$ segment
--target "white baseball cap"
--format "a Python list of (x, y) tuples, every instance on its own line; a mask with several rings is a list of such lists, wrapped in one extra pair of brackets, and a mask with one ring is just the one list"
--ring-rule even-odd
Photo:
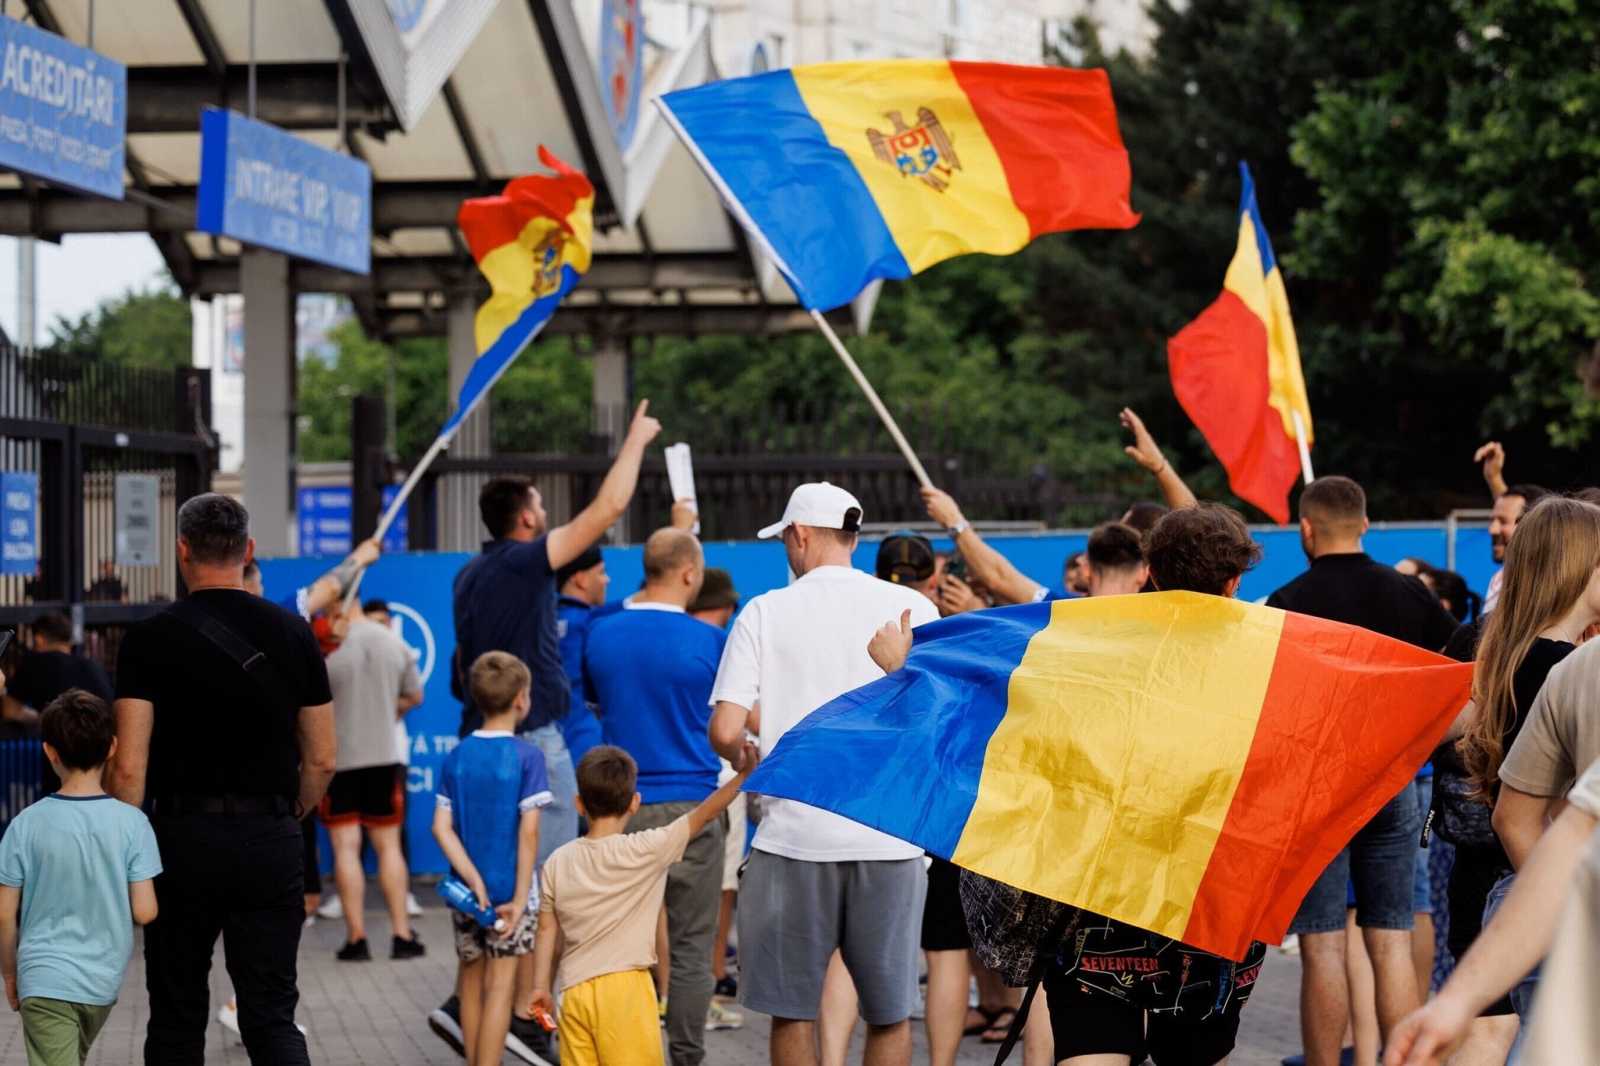
[(781, 520), (760, 530), (757, 535), (762, 540), (781, 536), (788, 527), (795, 524), (823, 528), (859, 531), (862, 518), (861, 504), (851, 493), (828, 482), (802, 484), (795, 489), (790, 497)]

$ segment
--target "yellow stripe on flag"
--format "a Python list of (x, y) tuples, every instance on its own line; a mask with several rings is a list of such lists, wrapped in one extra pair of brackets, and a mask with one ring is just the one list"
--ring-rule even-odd
[(1052, 886), (1055, 897), (1159, 934), (1181, 938), (1250, 751), (1282, 629), (1282, 612), (1255, 610), (1223, 598), (1198, 598), (1177, 614), (1162, 597), (1120, 596), (1055, 603), (1050, 624), (1034, 636), (1010, 680), (1007, 711), (987, 746), (977, 797), (951, 861), (999, 881), (1032, 888)]
[[(489, 251), (478, 263), (479, 269), (491, 286), (492, 294), (478, 309), (474, 321), (477, 350), (481, 354), (537, 299), (555, 290), (556, 284), (536, 283), (536, 274), (540, 266), (538, 251), (550, 233), (564, 229), (561, 221), (545, 216), (536, 216), (528, 221), (516, 238)], [(561, 264), (569, 265), (581, 275), (590, 267), (591, 256), (586, 229), (564, 240), (553, 274), (559, 278)], [(587, 221), (592, 197), (578, 199), (570, 218), (572, 222)]]
[(1238, 296), (1261, 320), (1264, 326), (1269, 324), (1269, 304), (1260, 252), (1250, 215), (1241, 211), (1237, 248), (1226, 273), (1224, 288)]
[[(912, 272), (918, 272), (947, 258), (971, 252), (1009, 254), (1029, 243), (1031, 226), (1014, 201), (1000, 158), (946, 61), (894, 63), (892, 80), (885, 77), (882, 63), (837, 63), (795, 68), (792, 73), (804, 103), (832, 146), (845, 153), (860, 175)], [(897, 112), (904, 127), (913, 130), (924, 126), (919, 114), (926, 107), (948, 139), (959, 167), (946, 182), (936, 171), (932, 176), (945, 185), (941, 192), (919, 177), (903, 175), (895, 163), (878, 157), (869, 130), (892, 138), (897, 128), (890, 113)]]
[(1281, 414), (1286, 435), (1292, 439), (1296, 436), (1292, 412), (1298, 408), (1304, 422), (1307, 445), (1313, 443), (1312, 423), (1302, 367), (1281, 269), (1276, 266), (1263, 282), (1267, 301), (1269, 404)]

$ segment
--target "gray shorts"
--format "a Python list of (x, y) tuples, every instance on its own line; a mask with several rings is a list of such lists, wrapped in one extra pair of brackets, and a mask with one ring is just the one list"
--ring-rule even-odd
[(752, 852), (739, 886), (738, 921), (741, 1002), (750, 1009), (783, 1019), (816, 1020), (824, 977), (833, 951), (839, 948), (859, 994), (861, 1016), (871, 1026), (893, 1025), (910, 1017), (916, 998), (919, 934), (927, 881), (922, 858), (878, 861), (816, 862), (796, 860), (757, 850)]

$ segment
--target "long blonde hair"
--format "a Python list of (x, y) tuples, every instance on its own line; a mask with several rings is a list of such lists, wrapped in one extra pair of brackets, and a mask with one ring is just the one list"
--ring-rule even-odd
[(1506, 551), (1501, 589), (1497, 607), (1487, 618), (1477, 652), (1472, 694), (1477, 710), (1456, 746), (1475, 788), (1475, 798), (1490, 804), (1509, 733), (1516, 720), (1515, 675), (1541, 631), (1562, 619), (1582, 597), (1600, 563), (1600, 507), (1574, 499), (1550, 497), (1539, 502), (1519, 522)]

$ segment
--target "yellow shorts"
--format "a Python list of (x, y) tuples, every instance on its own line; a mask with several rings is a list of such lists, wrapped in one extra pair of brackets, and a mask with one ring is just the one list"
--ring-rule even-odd
[(647, 970), (632, 970), (602, 975), (568, 988), (562, 995), (559, 1030), (562, 1066), (660, 1066), (663, 1062), (662, 1039), (654, 985)]

